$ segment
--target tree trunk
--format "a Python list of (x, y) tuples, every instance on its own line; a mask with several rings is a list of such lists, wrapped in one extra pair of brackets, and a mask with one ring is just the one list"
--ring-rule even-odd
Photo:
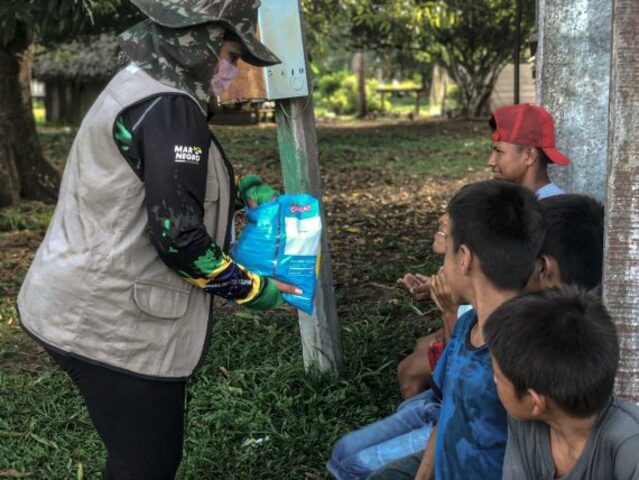
[(19, 22), (16, 26), (16, 32), (13, 39), (4, 47), (0, 48), (0, 90), (0, 174), (7, 175), (9, 182), (1, 181), (0, 192), (0, 206), (15, 204), (19, 198), (38, 200), (52, 203), (56, 201), (60, 180), (60, 172), (43, 158), (42, 150), (35, 127), (30, 89), (31, 69), (34, 49), (33, 40), (28, 34), (23, 24)]
[(434, 65), (430, 63), (423, 66), (421, 70), (421, 84), (422, 92), (421, 94), (424, 98), (429, 99), (431, 93), (431, 89), (433, 77), (433, 73)]
[(452, 45), (448, 45), (447, 50), (447, 55), (442, 57), (441, 61), (448, 74), (455, 82), (458, 88), (459, 110), (459, 115), (464, 118), (480, 118), (488, 116), (490, 112), (490, 99), (499, 74), (508, 62), (509, 57), (499, 58), (499, 56), (492, 56), (484, 57), (484, 62), (478, 62), (474, 59), (465, 57)]
[(608, 177), (606, 211), (606, 235), (604, 263), (604, 300), (617, 325), (620, 347), (620, 360), (615, 391), (619, 396), (639, 403), (639, 279), (637, 267), (639, 263), (639, 140), (637, 136), (639, 129), (639, 92), (636, 87), (639, 74), (639, 53), (636, 47), (636, 27), (639, 16), (639, 3), (635, 0), (615, 0), (613, 4), (610, 93), (608, 135)]
[(363, 51), (360, 51), (355, 54), (356, 71), (358, 80), (358, 118), (365, 118), (368, 114), (367, 102), (366, 87), (366, 76), (365, 55)]

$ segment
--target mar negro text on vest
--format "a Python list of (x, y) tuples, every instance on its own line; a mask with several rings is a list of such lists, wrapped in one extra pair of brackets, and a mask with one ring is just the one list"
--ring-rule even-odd
[(174, 145), (175, 161), (177, 163), (187, 163), (197, 165), (199, 164), (202, 154), (202, 148), (198, 146), (190, 146)]

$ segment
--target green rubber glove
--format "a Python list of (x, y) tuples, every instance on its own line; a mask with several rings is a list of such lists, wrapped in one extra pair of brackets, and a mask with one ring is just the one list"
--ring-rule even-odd
[(248, 201), (251, 200), (260, 205), (269, 201), (280, 194), (279, 190), (274, 189), (262, 181), (260, 177), (256, 175), (248, 175), (240, 178), (238, 185), (238, 193), (242, 204), (248, 206)]
[(253, 310), (266, 310), (274, 308), (283, 304), (284, 300), (280, 291), (270, 279), (269, 277), (262, 276), (262, 287), (260, 292), (255, 299), (243, 305), (246, 307)]

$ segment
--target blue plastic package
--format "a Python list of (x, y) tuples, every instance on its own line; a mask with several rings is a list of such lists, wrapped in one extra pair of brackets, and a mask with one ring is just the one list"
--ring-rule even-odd
[(322, 224), (319, 201), (308, 194), (284, 194), (271, 201), (252, 209), (245, 208), (247, 224), (242, 231), (238, 241), (231, 250), (231, 257), (238, 263), (252, 271), (296, 286), (302, 290), (302, 295), (283, 294), (284, 301), (309, 314), (313, 313), (314, 297), (319, 269)]

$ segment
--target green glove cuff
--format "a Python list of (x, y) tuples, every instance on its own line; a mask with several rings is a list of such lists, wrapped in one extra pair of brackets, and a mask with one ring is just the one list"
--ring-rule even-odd
[(280, 291), (272, 281), (267, 277), (262, 277), (262, 288), (260, 292), (254, 300), (243, 305), (246, 307), (253, 310), (266, 310), (274, 308), (283, 304), (284, 300)]
[(259, 176), (255, 175), (249, 175), (241, 178), (238, 184), (238, 191), (239, 197), (243, 204), (246, 205), (249, 199), (254, 201), (259, 205), (260, 205), (269, 201), (275, 196), (279, 196), (280, 192), (265, 184)]

